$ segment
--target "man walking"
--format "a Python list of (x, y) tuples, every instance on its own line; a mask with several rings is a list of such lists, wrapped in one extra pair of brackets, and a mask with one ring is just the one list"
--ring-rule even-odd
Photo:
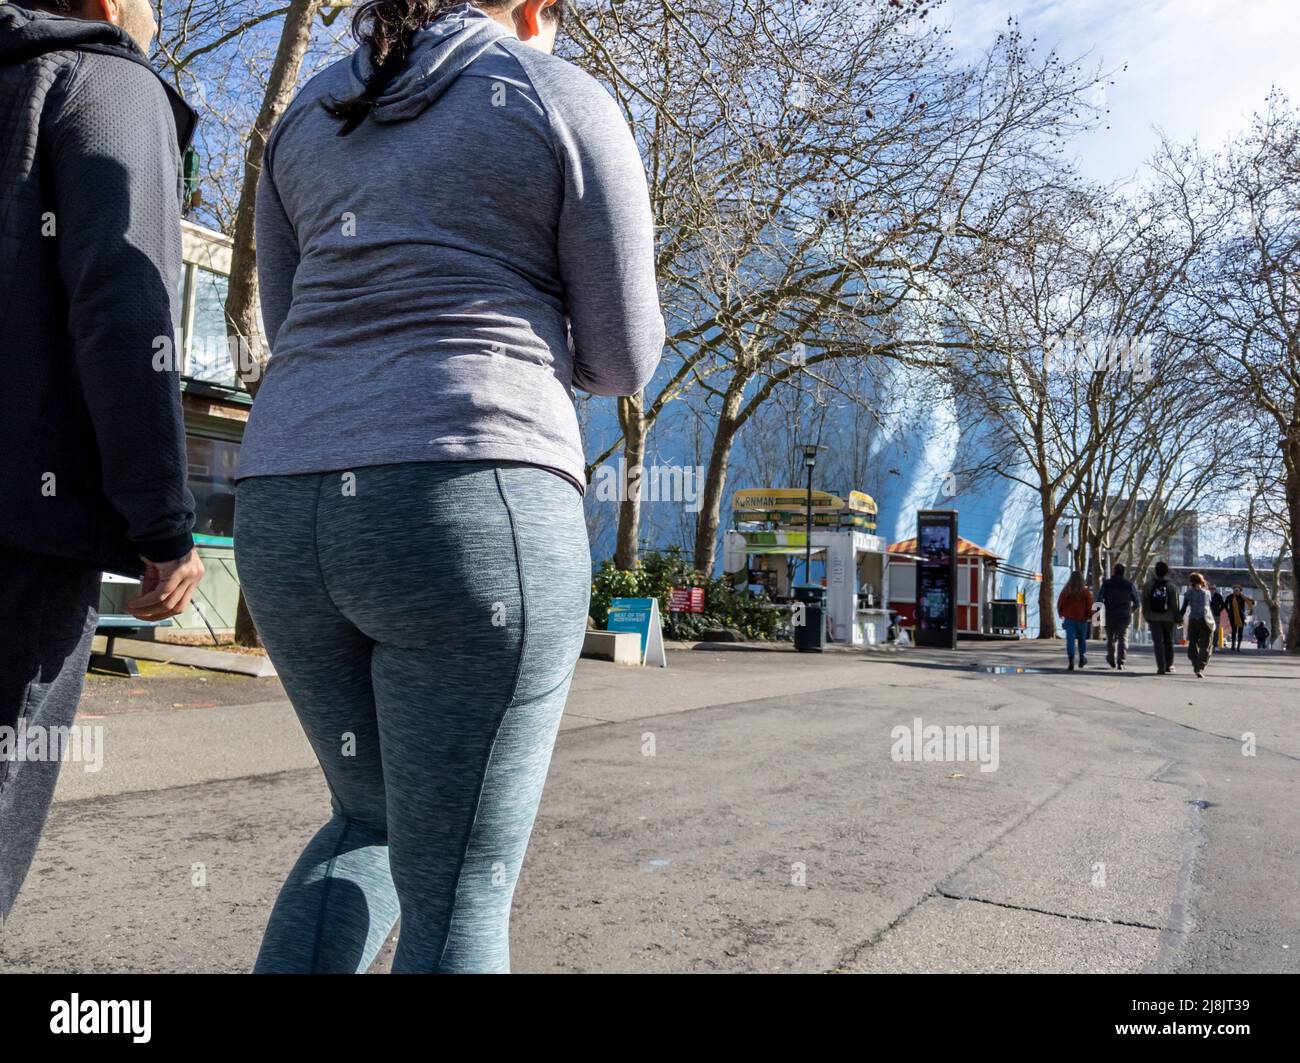
[(1143, 592), (1143, 613), (1151, 631), (1158, 674), (1162, 675), (1172, 671), (1173, 649), (1173, 631), (1178, 622), (1179, 610), (1177, 588), (1168, 577), (1169, 569), (1166, 562), (1158, 561), (1155, 566), (1154, 574), (1148, 581)]
[(1104, 608), (1107, 639), (1107, 662), (1114, 669), (1123, 670), (1127, 654), (1127, 635), (1134, 611), (1140, 608), (1141, 603), (1136, 586), (1126, 578), (1124, 564), (1115, 564), (1111, 577), (1102, 582), (1101, 597)]
[(1225, 599), (1224, 604), (1230, 629), (1231, 649), (1233, 653), (1240, 653), (1248, 616), (1254, 604), (1253, 600), (1244, 595), (1242, 584), (1235, 584), (1231, 594)]
[(194, 115), (150, 68), (144, 53), (156, 29), (149, 0), (28, 0), (0, 5), (0, 184), (0, 294), (5, 385), (0, 397), (0, 612), (7, 618), (0, 648), (0, 921), (6, 919), (36, 851), (59, 771), (59, 757), (18, 748), (22, 735), (66, 735), (74, 720), (96, 624), (101, 570), (140, 577), (143, 592), (127, 606), (141, 620), (159, 620), (185, 609), (204, 571), (192, 545), (193, 501), (185, 485), (186, 461), (176, 366), (155, 366), (156, 340), (175, 338), (180, 261), (180, 152), (192, 132)]

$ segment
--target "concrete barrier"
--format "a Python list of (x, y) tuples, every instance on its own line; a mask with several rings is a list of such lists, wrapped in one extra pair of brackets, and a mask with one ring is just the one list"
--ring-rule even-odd
[(591, 658), (612, 661), (617, 664), (640, 665), (640, 636), (634, 632), (615, 632), (587, 630), (581, 656), (585, 658)]

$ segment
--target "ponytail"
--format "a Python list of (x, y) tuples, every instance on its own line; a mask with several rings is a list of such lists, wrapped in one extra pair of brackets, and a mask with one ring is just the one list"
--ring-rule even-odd
[[(353, 16), (352, 31), (355, 38), (369, 48), (370, 70), (361, 93), (348, 99), (322, 101), (328, 114), (344, 122), (337, 135), (346, 136), (358, 127), (372, 110), (384, 89), (404, 68), (409, 57), (415, 34), (450, 11), (463, 5), (467, 0), (366, 0)], [(473, 0), (475, 6), (489, 11), (515, 5), (516, 0)], [(558, 0), (543, 10), (554, 20), (562, 23), (565, 0)]]
[(338, 132), (338, 136), (346, 136), (359, 126), (373, 108), (379, 95), (404, 67), (416, 32), (433, 21), (463, 0), (368, 0), (355, 13), (352, 23), (352, 34), (361, 44), (369, 47), (370, 71), (361, 94), (345, 100), (331, 100), (322, 102), (327, 112), (344, 123)]

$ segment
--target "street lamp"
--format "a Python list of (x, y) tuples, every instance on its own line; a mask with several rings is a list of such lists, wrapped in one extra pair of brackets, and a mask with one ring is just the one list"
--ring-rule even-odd
[(797, 444), (795, 450), (802, 453), (807, 472), (806, 525), (805, 583), (811, 583), (811, 544), (813, 525), (813, 513), (812, 494), (813, 472), (819, 451), (827, 449), (824, 445), (812, 444)]

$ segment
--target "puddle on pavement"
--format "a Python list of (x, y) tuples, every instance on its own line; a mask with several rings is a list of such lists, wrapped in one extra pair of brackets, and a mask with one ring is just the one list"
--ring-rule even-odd
[(972, 670), (985, 674), (1007, 675), (1012, 674), (1055, 674), (1054, 670), (1029, 667), (1004, 665), (973, 664), (969, 666)]

